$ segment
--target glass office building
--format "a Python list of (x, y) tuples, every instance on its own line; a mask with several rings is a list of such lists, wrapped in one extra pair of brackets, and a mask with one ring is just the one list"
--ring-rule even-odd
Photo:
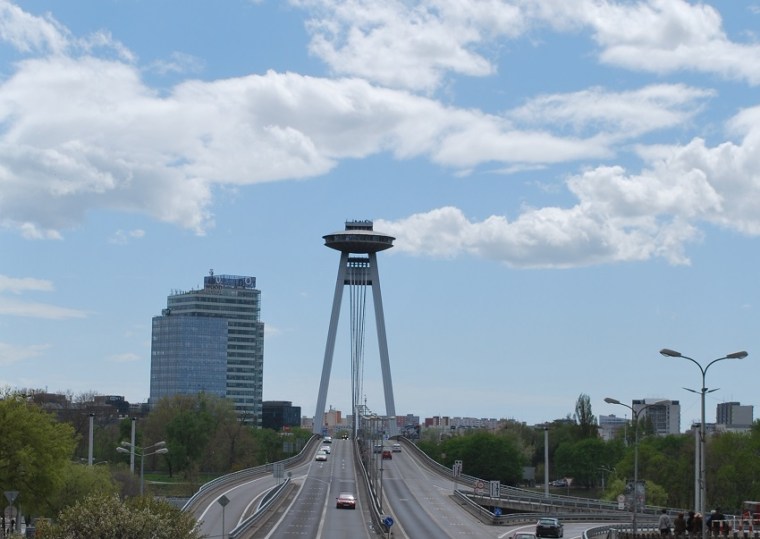
[(194, 394), (202, 391), (219, 395), (232, 400), (237, 413), (244, 421), (260, 426), (262, 417), (264, 324), (260, 319), (260, 291), (255, 288), (255, 276), (216, 275), (212, 273), (204, 278), (204, 289), (173, 293), (167, 299), (167, 308), (162, 311), (162, 315), (153, 319), (150, 404), (164, 397), (176, 394)]

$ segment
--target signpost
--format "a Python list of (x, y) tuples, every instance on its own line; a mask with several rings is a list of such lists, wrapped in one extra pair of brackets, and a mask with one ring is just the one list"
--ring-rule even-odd
[(457, 478), (461, 476), (462, 470), (462, 460), (455, 460), (455, 461), (452, 467), (452, 473), (454, 480), (454, 491), (458, 490), (457, 489)]
[(225, 539), (226, 536), (225, 531), (225, 506), (231, 501), (223, 494), (217, 501), (222, 507), (222, 539)]
[(387, 516), (383, 519), (383, 523), (386, 527), (388, 531), (387, 532), (387, 537), (390, 537), (391, 526), (392, 527), (394, 523), (394, 522), (393, 518), (391, 516)]
[(17, 491), (5, 491), (4, 494), (9, 503), (11, 507), (11, 512), (10, 516), (13, 522), (14, 519), (17, 527), (18, 527), (18, 512), (16, 511), (16, 515), (15, 520), (14, 517), (14, 503), (18, 496), (19, 492)]

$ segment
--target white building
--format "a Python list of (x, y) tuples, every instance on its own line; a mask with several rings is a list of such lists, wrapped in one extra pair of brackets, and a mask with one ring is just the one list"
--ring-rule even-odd
[(662, 436), (672, 434), (680, 434), (680, 402), (661, 398), (649, 398), (647, 399), (636, 399), (632, 401), (632, 407), (635, 415), (637, 413), (640, 420), (649, 419), (652, 423), (655, 433)]

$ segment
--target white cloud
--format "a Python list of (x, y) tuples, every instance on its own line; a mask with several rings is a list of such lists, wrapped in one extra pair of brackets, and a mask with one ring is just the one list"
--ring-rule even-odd
[(756, 121), (760, 115), (759, 108), (741, 112), (728, 124), (735, 132), (745, 134), (740, 144), (726, 142), (713, 147), (707, 147), (702, 139), (696, 139), (685, 145), (640, 147), (640, 154), (650, 165), (641, 173), (629, 174), (621, 167), (596, 167), (568, 179), (567, 186), (578, 202), (572, 207), (523, 208), (522, 212), (513, 222), (502, 216), (493, 216), (480, 222), (471, 222), (460, 209), (452, 207), (441, 208), (395, 221), (376, 221), (377, 229), (395, 236), (398, 250), (418, 254), (449, 257), (468, 254), (496, 260), (516, 267), (562, 267), (663, 258), (674, 264), (689, 263), (684, 251), (685, 244), (700, 239), (697, 223), (708, 222), (749, 235), (760, 235), (760, 155), (756, 149), (760, 141), (760, 130)]
[(31, 278), (16, 278), (10, 277), (0, 274), (0, 293), (7, 292), (18, 294), (28, 291), (51, 291), (54, 289), (51, 281), (47, 280)]
[(115, 354), (108, 357), (109, 361), (116, 363), (132, 363), (136, 362), (143, 361), (145, 358), (137, 354), (128, 352), (128, 353)]
[(26, 302), (0, 297), (0, 315), (8, 315), (12, 316), (60, 320), (72, 318), (85, 318), (88, 314), (82, 311), (48, 304), (33, 302)]
[(489, 0), (469, 3), (457, 2), (406, 2), (390, 0), (381, 3), (371, 0), (356, 0), (338, 3), (327, 0), (296, 0), (292, 3), (309, 10), (310, 19), (308, 25), (312, 35), (310, 51), (327, 63), (335, 74), (357, 76), (391, 87), (428, 91), (437, 88), (448, 72), (473, 76), (484, 76), (495, 72), (494, 63), (478, 50), (491, 32), (498, 28), (500, 32), (518, 33), (523, 23), (520, 8), (498, 0)]
[(120, 245), (124, 245), (128, 243), (130, 239), (142, 239), (145, 235), (145, 231), (141, 229), (137, 229), (129, 231), (118, 230), (109, 238), (108, 242), (112, 244)]
[(48, 345), (17, 346), (1, 342), (0, 343), (0, 365), (6, 366), (27, 361), (28, 360), (39, 356), (50, 347)]

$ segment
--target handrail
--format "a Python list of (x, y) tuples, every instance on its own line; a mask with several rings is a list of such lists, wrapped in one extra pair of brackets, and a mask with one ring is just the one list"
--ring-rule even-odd
[(271, 489), (265, 496), (253, 514), (245, 519), (232, 530), (228, 534), (229, 539), (236, 539), (255, 525), (275, 502), (279, 500), (290, 484), (289, 476), (284, 482)]
[[(197, 500), (208, 491), (208, 489), (222, 484), (235, 482), (241, 477), (245, 477), (261, 475), (273, 470), (274, 463), (269, 463), (259, 466), (245, 469), (230, 473), (216, 478), (200, 486), (197, 492), (191, 496), (182, 508), (182, 512), (190, 509)], [(302, 462), (310, 451), (312, 447), (320, 437), (316, 435), (312, 435), (307, 441), (301, 451), (296, 455), (292, 456), (280, 461), (285, 467)]]

